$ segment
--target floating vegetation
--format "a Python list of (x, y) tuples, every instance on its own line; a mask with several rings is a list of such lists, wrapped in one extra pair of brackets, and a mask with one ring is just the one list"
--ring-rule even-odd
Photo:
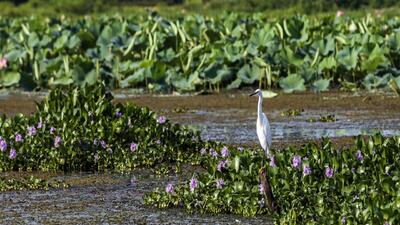
[(308, 122), (333, 122), (337, 121), (337, 120), (334, 114), (330, 114), (326, 116), (321, 116), (318, 118), (310, 118), (309, 117)]
[(178, 164), (197, 161), (197, 150), (202, 143), (199, 133), (175, 124), (171, 124), (165, 116), (158, 116), (147, 108), (143, 108), (130, 104), (125, 105), (112, 103), (112, 95), (106, 91), (105, 85), (83, 89), (58, 89), (50, 92), (49, 96), (42, 102), (37, 104), (37, 112), (30, 116), (24, 116), (20, 114), (12, 118), (0, 117), (0, 171), (22, 170), (47, 171), (128, 171), (140, 166), (154, 167), (158, 165)]
[[(161, 208), (182, 206), (189, 212), (199, 211), (205, 213), (232, 213), (250, 216), (269, 213), (277, 224), (382, 224), (399, 224), (400, 216), (398, 209), (398, 186), (400, 170), (400, 137), (385, 138), (378, 134), (367, 139), (360, 137), (355, 138), (353, 147), (340, 150), (336, 149), (328, 139), (322, 139), (320, 144), (310, 142), (306, 145), (296, 148), (290, 147), (282, 151), (274, 151), (268, 159), (259, 151), (223, 147), (219, 150), (209, 149), (202, 150), (202, 162), (207, 171), (193, 174), (192, 178), (182, 183), (170, 183), (164, 188), (159, 188), (145, 195), (145, 203)], [(260, 184), (259, 176), (261, 165), (266, 167), (277, 207), (275, 212), (269, 211), (264, 198), (264, 188)], [(229, 154), (218, 154), (224, 150)]]
[(177, 113), (184, 113), (188, 111), (189, 109), (188, 108), (178, 107), (176, 109), (175, 107), (172, 111), (172, 112)]
[(51, 188), (68, 188), (69, 186), (70, 185), (60, 180), (55, 180), (57, 179), (50, 180), (38, 178), (33, 177), (33, 176), (17, 178), (11, 178), (1, 177), (0, 175), (0, 191), (13, 191), (30, 190), (41, 189), (48, 190)]
[(303, 111), (304, 113), (304, 109), (288, 109), (288, 110), (281, 112), (281, 116), (283, 117), (294, 116), (300, 116)]

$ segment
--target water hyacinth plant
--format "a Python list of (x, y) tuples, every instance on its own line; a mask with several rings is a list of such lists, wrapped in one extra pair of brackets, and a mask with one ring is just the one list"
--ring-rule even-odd
[(194, 191), (198, 186), (198, 180), (196, 178), (192, 177), (190, 180), (189, 184), (190, 190), (190, 192), (194, 192)]
[(172, 184), (170, 182), (166, 187), (165, 191), (167, 192), (165, 193), (172, 194), (174, 192), (174, 188)]
[(39, 178), (38, 178), (31, 176), (28, 177), (10, 178), (0, 176), (0, 192), (7, 191), (13, 191), (30, 190), (41, 189), (48, 190), (51, 188), (68, 188), (69, 184), (66, 183), (61, 180), (56, 179), (50, 180)]
[(15, 142), (22, 142), (23, 140), (23, 136), (20, 134), (16, 134), (15, 137)]
[[(148, 109), (139, 107), (132, 104), (113, 104), (111, 95), (107, 93), (104, 85), (82, 89), (74, 88), (58, 89), (51, 91), (44, 101), (37, 104), (37, 112), (29, 116), (19, 114), (12, 118), (1, 117), (0, 122), (0, 172), (14, 170), (67, 171), (101, 171), (105, 170), (128, 171), (140, 166), (146, 166), (155, 168), (155, 166), (166, 167), (175, 165), (178, 169), (180, 164), (190, 160), (197, 161), (199, 149), (204, 145), (200, 140), (199, 133), (183, 127), (169, 123), (165, 117), (159, 117)], [(18, 153), (13, 151), (9, 153), (11, 149), (15, 149)]]
[[(217, 213), (234, 213), (250, 216), (267, 213), (273, 218), (276, 224), (343, 224), (383, 224), (388, 221), (392, 224), (399, 224), (400, 216), (397, 204), (397, 190), (400, 156), (400, 137), (385, 138), (378, 134), (367, 139), (360, 137), (355, 138), (354, 145), (340, 151), (327, 139), (322, 139), (321, 143), (315, 143), (311, 142), (298, 148), (289, 147), (281, 151), (272, 151), (274, 158), (275, 166), (265, 166), (269, 175), (269, 180), (276, 202), (277, 210), (272, 212), (261, 202), (265, 202), (265, 187), (259, 182), (259, 172), (262, 165), (266, 165), (271, 159), (266, 158), (263, 152), (245, 148), (242, 152), (228, 147), (230, 153), (226, 160), (231, 161), (221, 173), (217, 168), (222, 157), (215, 158), (210, 154), (203, 155), (201, 159), (206, 171), (196, 175), (197, 183), (203, 184), (196, 187), (196, 198), (191, 194), (193, 189), (191, 185), (176, 185), (174, 196), (167, 197), (164, 191), (157, 189), (145, 195), (145, 203), (159, 207), (176, 207), (181, 205), (189, 212), (195, 211)], [(364, 159), (360, 162), (358, 150), (362, 153)], [(213, 146), (216, 150), (220, 148)]]
[(6, 151), (8, 145), (7, 144), (6, 140), (4, 140), (0, 135), (0, 149), (2, 152)]
[(15, 147), (14, 149), (13, 147), (10, 151), (9, 159), (10, 158), (11, 159), (15, 159), (17, 154)]
[(292, 166), (295, 168), (299, 168), (301, 165), (301, 160), (302, 162), (301, 156), (297, 155), (296, 154), (293, 158), (292, 162)]

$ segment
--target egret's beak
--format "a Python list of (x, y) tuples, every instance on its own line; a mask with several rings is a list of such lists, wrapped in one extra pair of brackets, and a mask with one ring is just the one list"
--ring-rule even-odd
[(249, 95), (250, 97), (257, 94), (258, 92), (259, 91), (255, 92)]

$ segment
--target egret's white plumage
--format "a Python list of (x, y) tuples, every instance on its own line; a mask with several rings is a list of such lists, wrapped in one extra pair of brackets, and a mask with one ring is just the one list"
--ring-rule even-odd
[(256, 126), (257, 130), (257, 135), (260, 143), (265, 152), (266, 155), (269, 156), (269, 149), (271, 148), (272, 140), (269, 122), (267, 117), (266, 116), (262, 111), (262, 104), (263, 98), (261, 89), (257, 89), (254, 93), (249, 96), (257, 95), (259, 98), (258, 102), (257, 117), (257, 122)]

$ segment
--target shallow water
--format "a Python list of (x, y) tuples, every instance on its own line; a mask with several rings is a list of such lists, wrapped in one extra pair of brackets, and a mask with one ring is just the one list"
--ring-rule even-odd
[[(285, 142), (318, 139), (322, 137), (329, 137), (333, 138), (372, 134), (379, 132), (386, 136), (400, 135), (400, 115), (396, 118), (391, 118), (384, 114), (373, 115), (372, 111), (362, 111), (340, 110), (333, 112), (322, 110), (307, 110), (299, 116), (293, 116), (287, 117), (281, 116), (281, 111), (274, 111), (266, 113), (270, 123), (273, 142)], [(257, 116), (255, 112), (247, 110), (230, 110), (221, 109), (213, 111), (202, 111), (190, 112), (177, 116), (173, 116), (171, 120), (180, 120), (182, 123), (200, 130), (203, 138), (213, 140), (237, 144), (253, 144), (257, 141), (257, 137), (255, 127)], [(336, 122), (309, 122), (309, 118), (318, 118), (322, 115), (325, 116), (331, 114), (335, 114)]]
[[(137, 170), (129, 175), (101, 174), (85, 174), (51, 175), (73, 185), (69, 190), (53, 189), (49, 191), (0, 192), (0, 224), (58, 224), (62, 223), (83, 224), (231, 224), (264, 224), (270, 222), (266, 216), (247, 218), (233, 215), (187, 214), (183, 209), (173, 209), (161, 210), (143, 205), (142, 195), (156, 187), (164, 188), (168, 182), (178, 183), (187, 182), (193, 172), (192, 168), (188, 167), (183, 174), (160, 177), (154, 176), (150, 170)], [(400, 98), (379, 94), (324, 93), (319, 95), (306, 93), (304, 94), (280, 95), (274, 99), (264, 99), (264, 111), (270, 120), (274, 146), (279, 148), (287, 144), (300, 142), (325, 136), (339, 138), (339, 143), (348, 137), (360, 134), (371, 134), (380, 130), (385, 136), (400, 135)], [(185, 124), (201, 131), (203, 138), (239, 145), (249, 145), (258, 146), (255, 129), (257, 98), (249, 98), (245, 93), (236, 92), (205, 96), (148, 96), (116, 95), (116, 101), (129, 102), (148, 107), (166, 116), (173, 122)], [(34, 100), (40, 100), (46, 94), (2, 93), (0, 97), (0, 112), (10, 116), (20, 112), (28, 114), (35, 110)], [(333, 113), (338, 121), (325, 123), (319, 122), (307, 122), (311, 118), (328, 115)], [(305, 109), (300, 116), (285, 117), (280, 114), (289, 109)], [(133, 185), (130, 181), (134, 178)]]
[[(192, 170), (186, 169), (187, 173), (178, 175), (161, 177), (153, 176), (149, 170), (138, 170), (129, 175), (95, 174), (77, 174), (61, 176), (56, 177), (63, 179), (67, 182), (78, 179), (81, 183), (86, 180), (90, 181), (94, 179), (103, 179), (103, 183), (99, 182), (95, 184), (86, 183), (81, 185), (73, 184), (71, 188), (64, 190), (36, 191), (6, 192), (0, 193), (0, 201), (2, 205), (0, 213), (0, 224), (58, 224), (62, 223), (77, 224), (257, 224), (269, 222), (267, 216), (261, 216), (253, 218), (249, 218), (233, 215), (215, 215), (189, 214), (180, 209), (158, 209), (143, 205), (142, 197), (144, 193), (156, 187), (165, 187), (168, 182), (179, 183), (187, 181), (191, 175)], [(106, 182), (111, 179), (113, 182)]]
[[(263, 110), (269, 119), (270, 123), (273, 142), (278, 144), (317, 139), (322, 137), (339, 138), (372, 134), (379, 132), (386, 136), (400, 135), (400, 98), (388, 95), (363, 93), (363, 95), (347, 93), (335, 93), (313, 94), (280, 95), (276, 98), (263, 100)], [(201, 131), (202, 137), (206, 139), (215, 140), (233, 144), (258, 145), (256, 132), (257, 104), (257, 98), (249, 98), (247, 94), (240, 93), (226, 94), (206, 96), (178, 97), (135, 97), (128, 99), (128, 101), (147, 106), (166, 115), (173, 121), (190, 126)], [(310, 118), (319, 118), (319, 116), (335, 115), (336, 122), (310, 122)], [(282, 116), (281, 113), (289, 109), (303, 109), (300, 116)], [(177, 109), (184, 110), (180, 113), (176, 113)]]

